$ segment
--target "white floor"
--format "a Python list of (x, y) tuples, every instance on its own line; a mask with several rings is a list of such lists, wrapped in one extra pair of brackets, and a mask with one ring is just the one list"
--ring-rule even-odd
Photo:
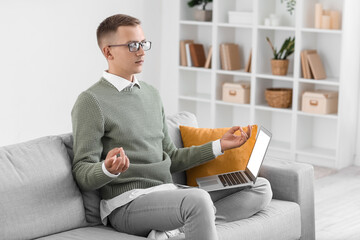
[(316, 240), (360, 240), (360, 167), (349, 167), (327, 176), (319, 178), (315, 180), (315, 211), (316, 233)]

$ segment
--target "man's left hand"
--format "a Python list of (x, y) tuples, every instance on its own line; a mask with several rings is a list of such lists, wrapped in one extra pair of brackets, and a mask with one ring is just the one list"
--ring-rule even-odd
[[(250, 125), (249, 124), (246, 132), (244, 132), (240, 126), (236, 126), (232, 127), (229, 131), (224, 134), (220, 140), (221, 147), (221, 151), (223, 152), (230, 149), (239, 147), (245, 143), (250, 137), (251, 136), (252, 126)], [(238, 135), (240, 136), (233, 134), (240, 129), (241, 135)]]

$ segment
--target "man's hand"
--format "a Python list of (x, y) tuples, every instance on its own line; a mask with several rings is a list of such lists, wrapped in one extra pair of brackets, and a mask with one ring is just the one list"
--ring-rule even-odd
[[(240, 126), (235, 126), (231, 128), (228, 132), (226, 132), (220, 140), (221, 147), (221, 151), (223, 152), (230, 149), (239, 147), (245, 143), (251, 135), (252, 127), (253, 126), (249, 125), (248, 126), (247, 132), (244, 132)], [(233, 134), (240, 129), (241, 134), (240, 136)]]
[(111, 173), (115, 175), (116, 175), (127, 170), (129, 167), (130, 162), (124, 151), (122, 147), (120, 148), (115, 148), (109, 151), (104, 162), (106, 169)]

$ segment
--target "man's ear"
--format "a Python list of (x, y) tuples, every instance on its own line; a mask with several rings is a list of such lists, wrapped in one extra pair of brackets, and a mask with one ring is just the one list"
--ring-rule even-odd
[(102, 48), (103, 55), (104, 55), (107, 60), (113, 60), (113, 55), (111, 54), (110, 47), (108, 46), (106, 46)]

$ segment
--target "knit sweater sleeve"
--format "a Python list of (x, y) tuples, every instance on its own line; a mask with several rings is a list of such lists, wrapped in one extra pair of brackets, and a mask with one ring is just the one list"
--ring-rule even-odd
[(85, 191), (94, 190), (99, 188), (115, 179), (107, 176), (102, 170), (101, 153), (102, 155), (103, 146), (101, 140), (104, 134), (104, 118), (97, 100), (90, 92), (83, 92), (78, 98), (72, 110), (72, 122), (74, 142), (73, 151), (74, 149), (74, 156), (72, 168), (73, 174), (80, 188)]
[(169, 156), (171, 160), (171, 165), (170, 169), (171, 173), (183, 171), (188, 169), (202, 164), (211, 160), (215, 158), (212, 147), (212, 142), (207, 143), (199, 146), (195, 146), (184, 148), (176, 148), (169, 135), (165, 116), (164, 111), (162, 108), (163, 128), (164, 137), (163, 142), (163, 149)]

